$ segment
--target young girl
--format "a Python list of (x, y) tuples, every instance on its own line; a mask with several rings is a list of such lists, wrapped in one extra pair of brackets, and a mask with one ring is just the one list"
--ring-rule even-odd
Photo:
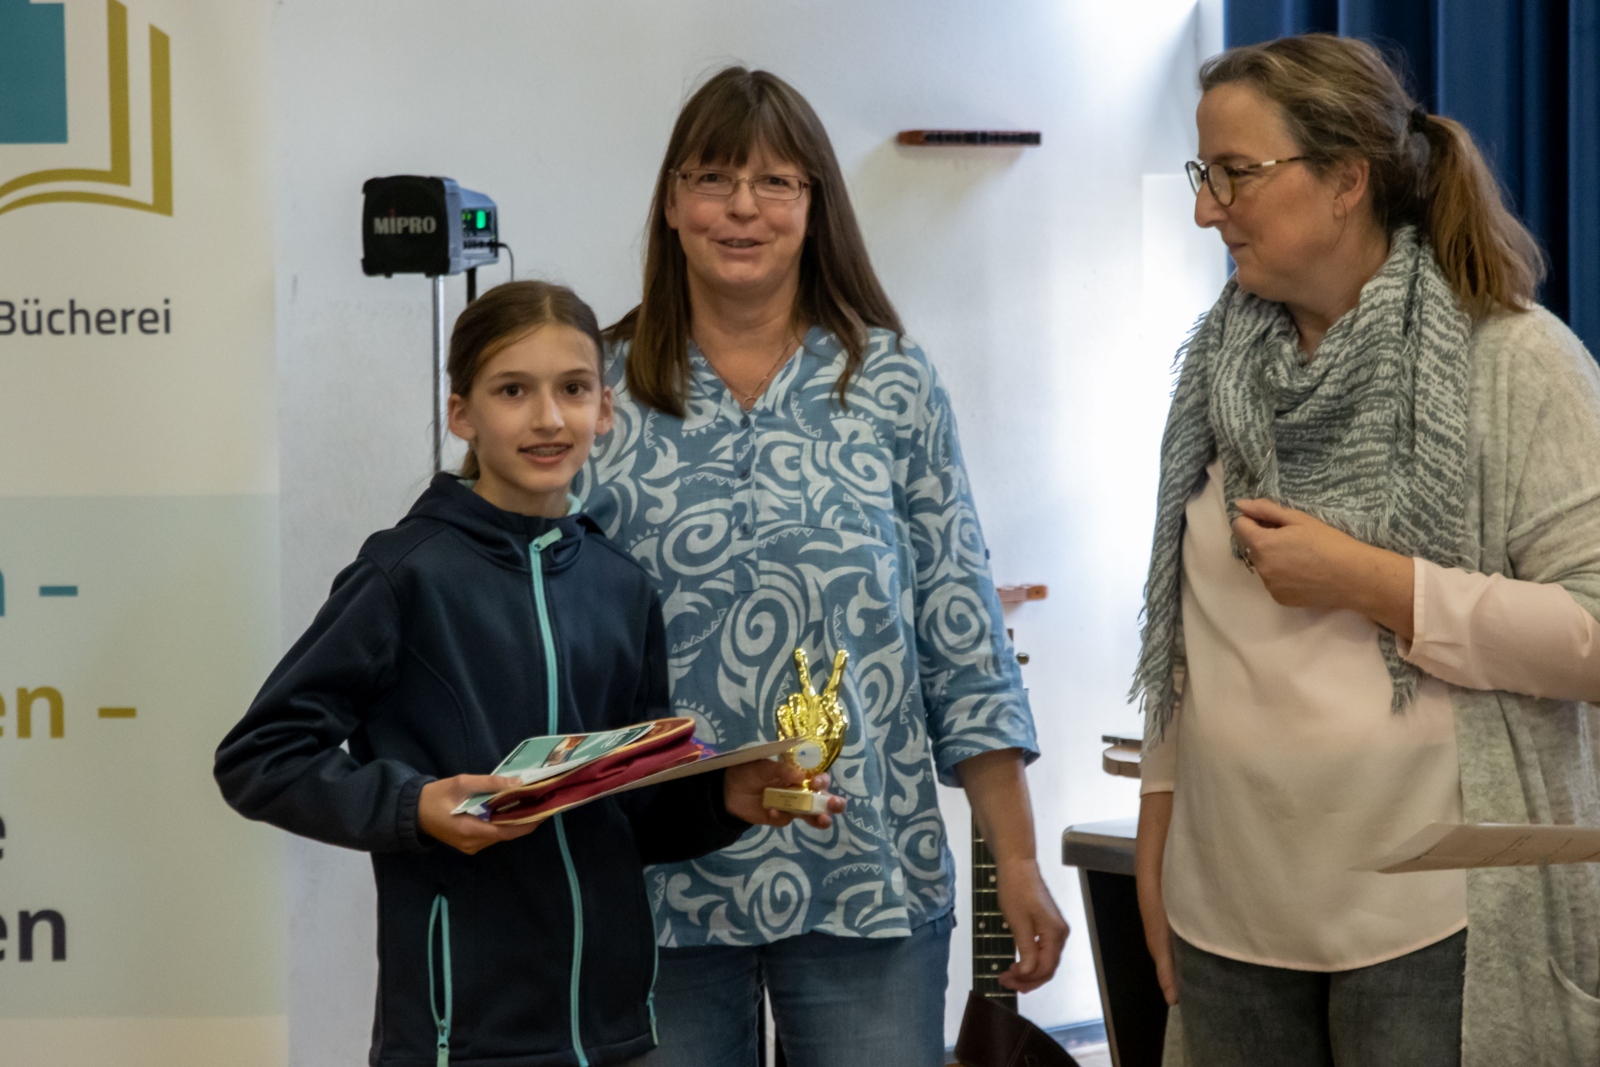
[(597, 435), (610, 429), (613, 401), (602, 381), (598, 329), (592, 311), (569, 290), (535, 281), (497, 286), (467, 308), (456, 322), (449, 357), (451, 430), (470, 444), (462, 473), (437, 475), (400, 525), (370, 537), (305, 635), (289, 651), (216, 755), (215, 775), (225, 797), (242, 814), (318, 840), (372, 852), (378, 895), (379, 980), (372, 1064), (534, 1067), (614, 1064), (641, 1056), (653, 1047), (654, 928), (640, 865), (686, 859), (731, 844), (753, 823), (781, 825), (789, 818), (760, 808), (765, 786), (798, 783), (799, 771), (765, 760), (600, 800), (536, 825), (503, 827), (450, 813), (464, 797), (517, 784), (481, 774), (528, 736), (609, 729), (670, 714), (661, 609), (644, 570), (569, 503), (568, 488)]

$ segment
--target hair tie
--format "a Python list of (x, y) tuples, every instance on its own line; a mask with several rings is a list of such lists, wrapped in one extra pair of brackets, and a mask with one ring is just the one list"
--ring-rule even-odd
[(1410, 112), (1408, 125), (1412, 132), (1424, 132), (1430, 116), (1428, 112), (1421, 106), (1416, 106)]

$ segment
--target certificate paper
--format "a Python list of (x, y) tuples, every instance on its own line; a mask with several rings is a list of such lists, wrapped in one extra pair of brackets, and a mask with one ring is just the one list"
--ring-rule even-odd
[(596, 733), (540, 736), (525, 740), (490, 773), (499, 776), (518, 778), (526, 785), (568, 772), (603, 755), (645, 738), (655, 726), (655, 722), (646, 722), (633, 727)]
[(1369, 863), (1356, 866), (1355, 870), (1389, 873), (1487, 867), (1501, 867), (1600, 862), (1600, 827), (1514, 824), (1458, 824), (1434, 822), (1385, 855)]

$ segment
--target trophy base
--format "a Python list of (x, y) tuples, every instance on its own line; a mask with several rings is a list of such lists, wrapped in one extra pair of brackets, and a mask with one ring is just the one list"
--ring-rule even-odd
[(766, 788), (763, 794), (763, 805), (767, 808), (797, 814), (820, 814), (828, 812), (829, 794), (799, 789)]

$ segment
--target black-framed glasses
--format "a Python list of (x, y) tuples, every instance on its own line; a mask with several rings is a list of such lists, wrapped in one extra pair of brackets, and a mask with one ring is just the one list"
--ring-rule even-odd
[(1301, 155), (1240, 166), (1231, 166), (1220, 163), (1207, 164), (1190, 160), (1184, 166), (1194, 193), (1198, 195), (1202, 185), (1206, 185), (1219, 205), (1225, 207), (1231, 206), (1235, 199), (1237, 179), (1250, 176), (1270, 167), (1305, 160), (1310, 157)]
[(777, 201), (793, 201), (799, 199), (811, 183), (800, 176), (785, 174), (760, 174), (749, 177), (741, 177), (727, 172), (710, 169), (678, 171), (678, 176), (690, 192), (707, 197), (732, 198), (741, 183), (747, 183), (753, 195), (761, 199)]

